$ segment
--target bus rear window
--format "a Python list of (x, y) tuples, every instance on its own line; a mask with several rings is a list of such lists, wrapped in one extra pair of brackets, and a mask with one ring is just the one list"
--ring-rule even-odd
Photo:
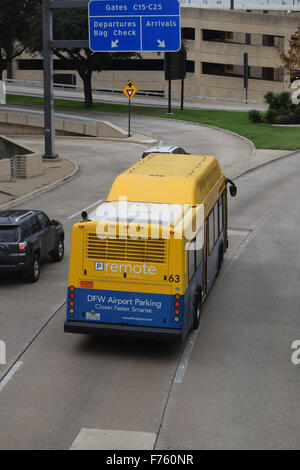
[(17, 228), (15, 227), (0, 227), (0, 242), (16, 242), (17, 240)]

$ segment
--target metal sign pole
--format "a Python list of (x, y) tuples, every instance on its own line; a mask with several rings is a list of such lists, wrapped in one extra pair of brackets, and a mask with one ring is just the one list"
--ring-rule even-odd
[(182, 79), (181, 82), (181, 108), (179, 109), (183, 110), (184, 108), (184, 79)]
[(248, 53), (244, 53), (243, 56), (243, 74), (245, 93), (245, 99), (246, 105), (248, 102), (248, 78), (249, 74), (248, 57)]
[(130, 103), (131, 103), (129, 99), (128, 101), (128, 137), (130, 137)]
[(43, 56), (44, 74), (44, 112), (45, 134), (45, 151), (44, 158), (57, 158), (57, 154), (55, 154), (55, 133), (54, 118), (53, 95), (53, 54), (51, 46), (51, 42), (53, 38), (53, 13), (50, 7), (50, 0), (43, 0), (43, 50), (44, 58)]
[(169, 78), (168, 85), (168, 114), (172, 114), (171, 107), (171, 81)]

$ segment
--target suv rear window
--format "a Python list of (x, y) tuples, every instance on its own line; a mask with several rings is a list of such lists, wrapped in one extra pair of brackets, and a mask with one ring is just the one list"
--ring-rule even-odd
[(18, 238), (18, 234), (17, 227), (0, 227), (0, 242), (16, 242)]

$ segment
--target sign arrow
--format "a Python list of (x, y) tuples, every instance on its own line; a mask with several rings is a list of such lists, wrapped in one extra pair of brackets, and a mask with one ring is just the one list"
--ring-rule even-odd
[(161, 41), (160, 39), (157, 40), (158, 44), (158, 47), (165, 48), (166, 47), (165, 44), (165, 40)]
[(111, 41), (111, 48), (115, 48), (118, 47), (119, 40), (114, 40), (116, 41)]

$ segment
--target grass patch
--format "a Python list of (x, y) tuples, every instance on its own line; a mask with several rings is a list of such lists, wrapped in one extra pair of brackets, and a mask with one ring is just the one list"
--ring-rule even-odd
[[(276, 127), (263, 124), (259, 124), (253, 123), (249, 120), (247, 112), (228, 111), (220, 110), (197, 110), (187, 109), (183, 111), (173, 109), (173, 115), (166, 115), (166, 109), (161, 107), (139, 106), (131, 105), (131, 114), (158, 117), (169, 119), (177, 119), (202, 124), (206, 124), (229, 130), (247, 138), (253, 142), (256, 148), (263, 149), (294, 150), (300, 149), (300, 129), (296, 127)], [(56, 109), (62, 108), (80, 111), (88, 111), (108, 113), (128, 113), (128, 108), (127, 104), (95, 103), (92, 108), (86, 109), (83, 102), (59, 99), (55, 99), (54, 104)], [(7, 102), (17, 104), (43, 106), (43, 98), (14, 95), (7, 95)]]

